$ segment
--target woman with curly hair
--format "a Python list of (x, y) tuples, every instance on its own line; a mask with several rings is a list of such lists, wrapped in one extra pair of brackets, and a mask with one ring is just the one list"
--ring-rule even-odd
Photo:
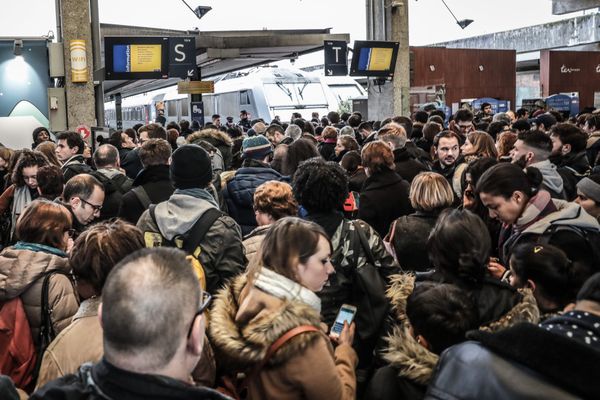
[[(345, 303), (357, 305), (358, 309), (356, 316), (357, 336), (354, 347), (359, 354), (359, 369), (366, 373), (374, 360), (373, 352), (384, 328), (384, 323), (387, 316), (387, 302), (384, 295), (389, 276), (400, 271), (399, 266), (386, 250), (380, 237), (373, 228), (363, 221), (359, 220), (354, 221), (344, 218), (343, 207), (348, 194), (348, 177), (343, 168), (337, 163), (325, 161), (318, 157), (306, 161), (300, 165), (293, 179), (292, 187), (294, 195), (301, 207), (301, 214), (307, 219), (320, 225), (331, 239), (333, 250), (331, 260), (336, 272), (329, 280), (329, 284), (318, 293), (322, 303), (321, 315), (324, 323), (331, 326), (341, 305)], [(362, 290), (358, 282), (358, 271), (372, 271), (371, 266), (375, 269), (370, 286), (371, 290)], [(365, 300), (377, 306), (363, 308)]]
[(275, 221), (287, 216), (296, 216), (298, 211), (298, 205), (293, 195), (291, 186), (287, 183), (278, 181), (267, 181), (256, 188), (253, 199), (253, 206), (258, 227), (253, 230), (245, 237), (243, 243), (249, 264), (251, 264), (254, 257), (267, 231)]
[(11, 177), (12, 185), (5, 190), (0, 197), (0, 216), (10, 209), (11, 217), (11, 228), (9, 232), (2, 232), (3, 235), (2, 240), (5, 245), (9, 243), (15, 228), (17, 219), (24, 209), (34, 200), (39, 197), (37, 177), (38, 168), (49, 164), (47, 157), (39, 151), (33, 151), (24, 149), (17, 160), (16, 165)]

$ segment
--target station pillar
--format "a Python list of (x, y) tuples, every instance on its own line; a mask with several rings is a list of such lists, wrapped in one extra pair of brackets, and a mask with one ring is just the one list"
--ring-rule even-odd
[(393, 80), (381, 84), (370, 78), (368, 84), (368, 120), (382, 120), (387, 117), (400, 116), (410, 116), (410, 60), (408, 14), (408, 0), (397, 0), (389, 2), (384, 2), (373, 0), (366, 0), (367, 32), (367, 40), (390, 41), (399, 42), (399, 50)]
[[(67, 125), (69, 130), (75, 130), (79, 125), (96, 126), (95, 109), (95, 96), (93, 78), (93, 66), (92, 39), (90, 19), (90, 5), (89, 0), (60, 0), (60, 10), (62, 30), (62, 39), (64, 51), (65, 73), (65, 86), (67, 109)], [(83, 60), (78, 59), (78, 65), (72, 66), (71, 57), (71, 45), (73, 40), (81, 40), (85, 45), (85, 69), (87, 69), (87, 80), (83, 82), (73, 82), (73, 66), (77, 69), (82, 65)], [(78, 46), (80, 56), (84, 46)]]

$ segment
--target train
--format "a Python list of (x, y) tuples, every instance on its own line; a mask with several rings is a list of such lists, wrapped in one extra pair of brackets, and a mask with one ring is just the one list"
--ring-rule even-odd
[[(335, 77), (326, 77), (292, 68), (281, 68), (274, 66), (262, 66), (243, 71), (229, 73), (215, 79), (214, 93), (202, 95), (205, 123), (210, 121), (212, 114), (218, 114), (222, 117), (232, 116), (236, 121), (241, 110), (245, 110), (254, 118), (261, 118), (269, 123), (277, 116), (283, 121), (290, 119), (292, 113), (297, 112), (309, 120), (312, 113), (317, 112), (322, 116), (333, 110), (337, 112), (349, 99), (366, 95), (364, 88), (355, 80), (349, 76)], [(168, 122), (191, 118), (189, 95), (178, 94), (176, 85), (166, 88), (124, 98), (122, 102), (122, 129), (129, 128), (138, 123), (146, 124), (155, 121), (159, 109), (164, 110), (164, 116)], [(116, 129), (117, 125), (114, 101), (105, 102), (105, 126)]]

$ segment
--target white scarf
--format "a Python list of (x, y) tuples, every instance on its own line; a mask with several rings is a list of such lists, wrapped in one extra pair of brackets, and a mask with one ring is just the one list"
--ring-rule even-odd
[(254, 286), (269, 294), (281, 299), (293, 300), (302, 302), (308, 305), (314, 309), (319, 313), (321, 312), (321, 300), (315, 293), (299, 284), (265, 267), (262, 267), (254, 282)]

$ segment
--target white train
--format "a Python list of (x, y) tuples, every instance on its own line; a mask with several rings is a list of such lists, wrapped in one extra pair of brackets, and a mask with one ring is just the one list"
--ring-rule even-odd
[[(276, 115), (283, 121), (289, 120), (292, 112), (299, 112), (305, 119), (310, 119), (312, 112), (318, 112), (321, 117), (331, 110), (337, 111), (343, 101), (366, 94), (363, 88), (351, 77), (326, 77), (312, 74), (296, 69), (269, 67), (255, 67), (245, 72), (230, 73), (215, 79), (215, 93), (203, 95), (205, 122), (209, 122), (212, 114), (218, 114), (224, 119), (231, 115), (237, 122), (240, 110), (245, 110), (251, 114), (251, 118), (262, 118), (269, 123)], [(138, 123), (148, 123), (154, 121), (157, 115), (157, 105), (161, 103), (164, 108), (164, 115), (168, 122), (184, 119), (190, 120), (189, 99), (188, 95), (178, 95), (176, 86), (166, 88), (122, 99), (122, 109), (123, 129), (128, 128)], [(116, 129), (115, 102), (105, 102), (105, 125)]]

